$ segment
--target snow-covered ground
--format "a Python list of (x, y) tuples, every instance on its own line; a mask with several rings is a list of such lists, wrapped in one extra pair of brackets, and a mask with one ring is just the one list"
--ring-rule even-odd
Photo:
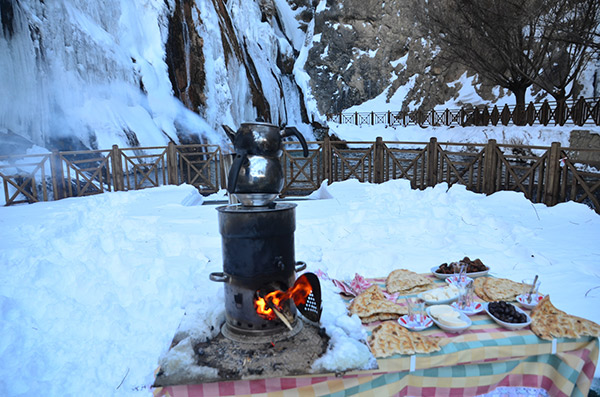
[[(75, 396), (92, 395), (149, 396), (154, 373), (178, 328), (198, 337), (212, 334), (209, 327), (223, 321), (223, 286), (208, 279), (209, 272), (222, 271), (221, 248), (215, 205), (205, 203), (192, 186), (184, 185), (115, 193), (0, 208), (0, 394), (11, 396)], [(308, 200), (297, 200), (296, 259), (307, 262), (309, 271), (323, 270), (334, 278), (350, 280), (357, 272), (366, 277), (382, 276), (399, 267), (426, 273), (431, 267), (465, 257), (478, 258), (491, 267), (493, 275), (518, 280), (540, 274), (541, 288), (558, 308), (600, 323), (600, 272), (597, 265), (600, 257), (600, 217), (586, 206), (570, 202), (551, 207), (527, 201), (521, 193), (501, 192), (488, 196), (469, 192), (462, 186), (441, 184), (423, 191), (411, 190), (408, 181), (399, 180), (377, 185), (352, 180), (323, 187)], [(323, 282), (324, 308), (322, 323), (334, 337), (335, 348), (318, 363), (325, 368), (345, 368), (348, 349), (353, 348), (353, 364), (368, 364), (369, 352), (355, 341), (362, 336), (359, 319), (345, 316), (345, 307), (331, 284)]]

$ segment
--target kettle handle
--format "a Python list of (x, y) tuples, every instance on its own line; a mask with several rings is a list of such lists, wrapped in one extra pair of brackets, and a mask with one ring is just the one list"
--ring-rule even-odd
[(228, 126), (223, 124), (222, 127), (224, 130), (229, 139), (231, 140), (232, 144), (234, 144), (235, 137), (236, 133), (233, 129)]
[(306, 141), (302, 134), (299, 131), (296, 127), (285, 127), (282, 134), (282, 137), (288, 137), (293, 135), (297, 137), (302, 146), (303, 150), (303, 155), (304, 157), (308, 157), (308, 149)]
[(235, 192), (235, 188), (237, 184), (238, 176), (242, 166), (247, 159), (247, 155), (244, 153), (238, 153), (235, 157), (229, 172), (227, 189), (230, 195)]

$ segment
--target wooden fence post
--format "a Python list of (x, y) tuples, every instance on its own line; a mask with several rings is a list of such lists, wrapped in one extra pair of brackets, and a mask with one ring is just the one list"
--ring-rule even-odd
[(548, 156), (547, 175), (544, 193), (544, 203), (549, 206), (552, 206), (558, 203), (560, 183), (560, 172), (561, 174), (560, 162), (561, 146), (559, 142), (552, 142)]
[(495, 139), (490, 139), (486, 145), (484, 155), (483, 178), (483, 193), (488, 194), (488, 195), (494, 193), (496, 189), (497, 169), (497, 143)]
[(322, 149), (323, 172), (323, 176), (324, 180), (328, 180), (328, 185), (333, 184), (332, 177), (332, 172), (331, 168), (332, 158), (330, 137), (327, 133), (324, 138)]
[(502, 124), (502, 125), (507, 126), (509, 123), (512, 116), (511, 112), (507, 104), (505, 104), (500, 114), (500, 120)]
[(114, 188), (115, 191), (125, 191), (124, 183), (124, 179), (121, 154), (120, 150), (116, 144), (112, 146), (112, 173)]
[(374, 149), (374, 157), (373, 161), (374, 165), (374, 183), (382, 183), (384, 180), (383, 176), (384, 174), (384, 144), (381, 136), (377, 136)]
[(576, 103), (572, 106), (572, 118), (575, 125), (579, 126), (583, 126), (587, 117), (587, 104), (583, 97), (584, 96), (580, 96)]
[(177, 150), (176, 146), (173, 142), (169, 142), (167, 149), (167, 162), (168, 176), (169, 184), (173, 185), (177, 185), (179, 181), (178, 180), (178, 173)]
[(566, 99), (560, 99), (562, 100), (558, 100), (555, 109), (555, 124), (558, 125), (562, 126), (566, 123), (567, 117), (567, 108)]
[(438, 163), (437, 137), (431, 137), (427, 147), (427, 158), (426, 183), (426, 187), (433, 186), (437, 185)]

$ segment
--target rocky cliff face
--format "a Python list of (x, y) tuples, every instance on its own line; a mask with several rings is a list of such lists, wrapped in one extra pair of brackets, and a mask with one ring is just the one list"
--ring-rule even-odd
[[(321, 113), (332, 113), (339, 112), (377, 96), (387, 90), (388, 99), (399, 89), (405, 94), (403, 110), (421, 107), (431, 108), (456, 96), (461, 87), (449, 85), (457, 80), (466, 70), (456, 65), (445, 65), (435, 58), (435, 50), (429, 43), (418, 36), (414, 13), (408, 0), (347, 0), (343, 2), (328, 1), (315, 15), (314, 43), (309, 53), (306, 69), (311, 77), (311, 84)], [(492, 99), (491, 88), (484, 85), (478, 87), (480, 95)]]
[[(289, 107), (298, 108), (296, 122), (307, 123), (315, 119), (315, 115), (308, 115), (307, 102), (313, 99), (319, 114), (340, 112), (384, 93), (390, 98), (398, 92), (404, 96), (403, 109), (430, 108), (457, 97), (462, 85), (456, 82), (466, 71), (458, 65), (447, 65), (436, 59), (435, 50), (427, 41), (419, 37), (413, 11), (408, 0), (346, 0), (342, 2), (320, 0), (256, 0), (254, 15), (244, 15), (244, 19), (256, 18), (253, 23), (270, 27), (270, 31), (257, 43), (257, 37), (243, 30), (244, 24), (236, 10), (241, 8), (235, 1), (211, 0), (219, 20), (218, 31), (229, 82), (232, 78), (241, 79), (247, 86), (248, 106), (256, 110), (256, 115), (274, 123), (286, 123)], [(190, 10), (197, 9), (201, 2), (189, 0), (175, 0), (176, 7), (170, 19), (167, 49), (170, 77), (176, 93), (189, 108), (209, 119), (207, 98), (205, 62), (220, 61), (202, 58), (202, 35), (193, 26), (207, 24), (201, 11), (195, 20)], [(294, 68), (302, 61), (301, 68), (311, 79), (303, 90), (297, 84)], [(496, 98), (490, 86), (476, 81), (478, 94), (482, 97), (491, 100)], [(271, 76), (266, 76), (262, 67), (257, 67), (256, 62), (266, 55), (270, 64), (266, 68)], [(296, 104), (286, 103), (286, 90), (292, 87)], [(248, 118), (248, 113), (235, 117), (239, 112), (233, 109), (233, 124)], [(286, 18), (291, 12), (295, 20), (295, 27)], [(232, 76), (230, 72), (238, 66), (240, 75)], [(300, 31), (304, 42), (294, 38)], [(304, 60), (301, 53), (304, 49), (307, 53)]]
[[(229, 123), (235, 126), (242, 122), (259, 118), (276, 124), (309, 123), (302, 92), (293, 78), (293, 68), (302, 43), (295, 43), (293, 36), (302, 24), (306, 25), (302, 4), (280, 2), (279, 8), (273, 0), (261, 0), (254, 2), (235, 0), (175, 0), (175, 5), (169, 20), (169, 34), (166, 46), (166, 56), (169, 67), (169, 76), (174, 88), (174, 92), (188, 108), (200, 114), (217, 130), (222, 123)], [(281, 13), (297, 13), (294, 26), (285, 26)]]

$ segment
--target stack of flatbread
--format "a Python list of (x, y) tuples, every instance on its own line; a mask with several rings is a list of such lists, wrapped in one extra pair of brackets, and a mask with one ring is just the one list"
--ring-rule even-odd
[(386, 290), (390, 293), (394, 293), (398, 292), (402, 295), (406, 295), (413, 294), (431, 289), (435, 287), (434, 282), (431, 278), (425, 276), (405, 269), (398, 269), (391, 272), (386, 279)]
[(600, 337), (600, 326), (592, 321), (588, 320), (568, 314), (554, 307), (550, 301), (548, 294), (534, 307), (531, 313), (532, 322), (531, 327), (532, 331), (542, 339), (551, 340), (559, 337), (578, 338), (582, 336), (587, 336)]
[(401, 306), (386, 299), (386, 298), (379, 286), (375, 284), (368, 288), (356, 297), (349, 306), (349, 310), (351, 314), (357, 314), (363, 323), (368, 323), (376, 321), (380, 321), (394, 319), (398, 319), (400, 316), (408, 313), (406, 306)]
[(369, 338), (369, 345), (374, 356), (377, 357), (387, 357), (396, 354), (411, 355), (417, 353), (430, 353), (440, 350), (442, 346), (441, 343), (443, 338), (423, 336), (416, 332), (412, 332), (399, 325), (397, 322), (390, 321), (386, 321), (375, 328)]
[(474, 291), (481, 299), (488, 302), (499, 301), (511, 301), (516, 300), (516, 297), (523, 291), (523, 284), (508, 279), (491, 277), (481, 277), (474, 280)]

